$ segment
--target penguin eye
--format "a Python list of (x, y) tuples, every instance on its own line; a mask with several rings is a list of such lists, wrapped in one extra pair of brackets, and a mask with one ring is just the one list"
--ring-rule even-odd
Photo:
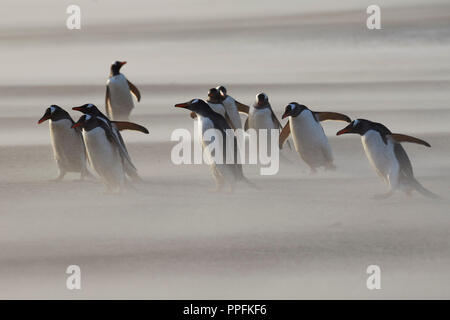
[(85, 115), (85, 119), (86, 121), (92, 118), (91, 117), (90, 115), (89, 115)]
[(49, 109), (51, 114), (57, 109), (54, 107), (50, 107)]
[(294, 110), (295, 106), (292, 104), (288, 105), (290, 106), (291, 111)]
[(191, 103), (192, 104), (196, 104), (198, 101), (198, 99), (194, 99)]
[(359, 121), (360, 120), (355, 120), (353, 123), (353, 127), (356, 127), (358, 125)]

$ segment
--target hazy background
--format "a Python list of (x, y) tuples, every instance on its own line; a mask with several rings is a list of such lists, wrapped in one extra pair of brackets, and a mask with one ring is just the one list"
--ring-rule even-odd
[[(437, 202), (415, 195), (411, 199), (400, 194), (383, 202), (372, 200), (372, 195), (386, 190), (367, 162), (358, 136), (334, 137), (342, 123), (323, 123), (333, 149), (338, 170), (311, 175), (295, 153), (285, 153), (292, 163), (282, 162), (278, 176), (260, 177), (256, 167), (245, 166), (246, 175), (262, 187), (260, 192), (243, 187), (233, 194), (219, 194), (209, 191), (214, 186), (207, 166), (174, 166), (170, 160), (170, 133), (177, 128), (193, 129), (193, 122), (185, 111), (173, 109), (173, 105), (195, 97), (204, 98), (209, 88), (223, 83), (232, 96), (250, 105), (258, 92), (267, 92), (278, 117), (288, 102), (299, 101), (316, 110), (329, 110), (381, 122), (397, 132), (415, 135), (432, 143), (431, 150), (417, 145), (406, 145), (418, 179), (426, 186), (448, 199), (450, 171), (450, 124), (450, 3), (446, 1), (376, 1), (381, 8), (382, 31), (366, 29), (366, 9), (373, 1), (162, 1), (2, 1), (0, 22), (0, 244), (0, 298), (449, 298), (450, 237), (449, 200)], [(99, 182), (77, 182), (72, 174), (62, 183), (48, 182), (58, 174), (49, 143), (48, 124), (35, 124), (51, 103), (67, 108), (89, 102), (103, 107), (105, 86), (110, 64), (115, 60), (129, 61), (122, 71), (141, 90), (142, 100), (133, 111), (133, 120), (149, 127), (150, 135), (125, 132), (132, 158), (146, 182), (135, 191), (121, 196), (105, 195)], [(65, 289), (65, 267), (77, 263), (82, 269), (82, 291), (75, 292)], [(372, 263), (382, 268), (382, 291), (367, 291), (365, 268)], [(66, 7), (72, 3), (81, 6), (82, 30), (66, 29)], [(75, 120), (80, 115), (71, 111)]]

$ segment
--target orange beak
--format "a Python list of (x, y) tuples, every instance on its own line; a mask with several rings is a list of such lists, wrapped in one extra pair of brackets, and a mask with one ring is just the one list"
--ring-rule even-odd
[(44, 115), (38, 122), (38, 124), (40, 124), (44, 122), (50, 118), (50, 116), (48, 115)]
[(352, 128), (347, 127), (341, 130), (336, 133), (337, 136), (348, 133), (353, 133), (351, 129)]
[(180, 108), (185, 108), (190, 104), (186, 103), (178, 103), (180, 104), (176, 104), (175, 107)]

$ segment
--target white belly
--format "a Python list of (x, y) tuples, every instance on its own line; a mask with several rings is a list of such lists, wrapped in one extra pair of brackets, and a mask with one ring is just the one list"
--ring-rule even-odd
[(109, 112), (112, 116), (112, 120), (127, 120), (131, 111), (134, 107), (134, 105), (132, 97), (127, 80), (125, 76), (120, 74), (108, 79), (107, 84), (110, 94), (110, 108)]
[(263, 129), (277, 129), (272, 118), (272, 113), (270, 109), (269, 108), (261, 109), (251, 108), (251, 110), (249, 114), (249, 118), (248, 120), (249, 128), (252, 128), (256, 130)]
[(289, 117), (290, 128), (296, 151), (300, 154), (301, 158), (310, 166), (315, 168), (316, 167), (325, 166), (332, 163), (333, 159), (330, 145), (322, 127), (314, 118), (313, 114), (309, 110), (305, 110), (296, 117)]
[(121, 158), (118, 150), (115, 145), (110, 143), (106, 136), (102, 128), (96, 128), (88, 132), (83, 130), (83, 136), (85, 141), (87, 153), (92, 166), (106, 184), (111, 187), (121, 187), (125, 180), (125, 176)]
[(373, 130), (369, 130), (361, 138), (366, 155), (370, 163), (379, 175), (389, 183), (392, 187), (398, 184), (399, 165), (394, 152), (394, 143), (388, 138), (386, 146), (379, 133)]
[(226, 112), (228, 115), (235, 129), (242, 129), (242, 124), (241, 120), (235, 101), (232, 97), (228, 96), (227, 97), (223, 102)]
[[(198, 115), (199, 131), (201, 134), (201, 142), (204, 152), (204, 159), (206, 163), (210, 165), (214, 179), (218, 179), (216, 170), (224, 180), (235, 179), (234, 173), (235, 175), (234, 169), (233, 171), (232, 166), (225, 164), (225, 160), (226, 159), (222, 158), (222, 164), (216, 163), (215, 159), (211, 152), (211, 144), (213, 140), (205, 140), (205, 132), (210, 129), (214, 129), (214, 125), (212, 121), (208, 118), (203, 117)], [(217, 152), (217, 150), (223, 150), (223, 142), (221, 138), (214, 143), (214, 152)], [(222, 138), (221, 134), (217, 130), (217, 134)], [(231, 138), (233, 136), (228, 136)]]
[(69, 172), (81, 172), (86, 166), (86, 156), (81, 133), (71, 128), (72, 122), (66, 118), (61, 120), (55, 121), (50, 120), (49, 123), (50, 133), (54, 157), (58, 164), (61, 170)]
[(213, 111), (225, 117), (225, 110), (223, 105), (219, 103), (219, 104), (212, 103), (208, 102), (208, 104)]

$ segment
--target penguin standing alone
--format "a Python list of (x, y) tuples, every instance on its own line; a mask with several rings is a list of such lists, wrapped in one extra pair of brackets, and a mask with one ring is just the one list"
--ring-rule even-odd
[(295, 102), (293, 102), (286, 106), (282, 119), (289, 117), (288, 122), (282, 130), (280, 134), (279, 144), (281, 149), (285, 140), (289, 137), (290, 133), (292, 133), (295, 149), (303, 160), (307, 163), (310, 168), (312, 173), (315, 173), (318, 167), (324, 167), (327, 169), (335, 169), (332, 153), (328, 140), (319, 121), (334, 120), (349, 122), (352, 120), (349, 117), (343, 114), (332, 112), (315, 112), (306, 107)]
[(61, 181), (67, 172), (80, 172), (81, 176), (79, 177), (82, 179), (90, 174), (87, 168), (85, 148), (80, 129), (71, 128), (74, 122), (70, 115), (62, 108), (56, 105), (51, 105), (37, 123), (40, 124), (48, 120), (54, 157), (57, 163), (59, 170), (59, 176), (54, 180)]
[(131, 112), (134, 107), (133, 98), (132, 100), (131, 93), (135, 96), (138, 102), (141, 100), (141, 95), (137, 87), (126, 78), (120, 71), (121, 67), (126, 64), (126, 61), (115, 61), (110, 68), (110, 75), (107, 81), (106, 87), (105, 106), (108, 117), (112, 120), (128, 120)]
[(101, 178), (109, 192), (118, 192), (122, 191), (126, 181), (125, 173), (120, 149), (121, 147), (117, 142), (111, 129), (108, 125), (99, 118), (88, 115), (83, 115), (77, 122), (72, 125), (72, 128), (81, 128), (83, 137), (85, 144), (88, 157), (92, 166)]
[(379, 176), (382, 177), (389, 187), (388, 193), (376, 197), (379, 198), (386, 198), (392, 195), (398, 190), (402, 190), (408, 194), (415, 190), (425, 196), (435, 199), (440, 197), (428, 190), (419, 183), (414, 176), (412, 166), (408, 156), (400, 142), (410, 142), (420, 144), (431, 148), (429, 143), (417, 138), (402, 134), (393, 133), (384, 125), (364, 119), (358, 119), (353, 121), (345, 128), (337, 132), (337, 135), (348, 134), (357, 134), (361, 135), (361, 139), (367, 158)]
[[(196, 113), (199, 124), (202, 145), (205, 150), (212, 141), (207, 141), (204, 136), (205, 132), (210, 129), (217, 129), (222, 135), (222, 141), (217, 142), (217, 148), (223, 150), (222, 154), (223, 158), (220, 164), (213, 161), (210, 164), (213, 176), (216, 182), (218, 190), (221, 190), (225, 184), (229, 184), (231, 191), (235, 183), (239, 181), (245, 181), (249, 186), (256, 187), (244, 176), (242, 166), (238, 160), (238, 150), (236, 138), (232, 133), (232, 129), (224, 117), (216, 112), (204, 101), (200, 99), (194, 99), (184, 103), (176, 104), (175, 107), (188, 109)], [(226, 157), (227, 151), (234, 151), (234, 156), (233, 163), (229, 164), (226, 163)], [(234, 150), (227, 150), (227, 139), (234, 139)], [(213, 160), (214, 156), (213, 154), (207, 155)]]

